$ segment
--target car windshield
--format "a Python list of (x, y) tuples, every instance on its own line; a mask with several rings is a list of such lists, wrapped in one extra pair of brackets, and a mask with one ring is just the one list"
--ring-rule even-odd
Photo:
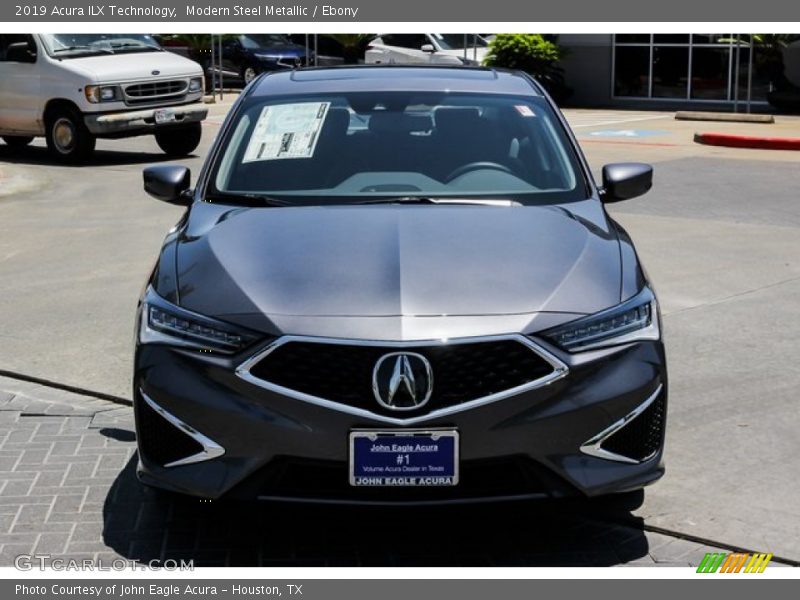
[(68, 58), (96, 54), (120, 54), (124, 53), (160, 51), (162, 47), (148, 34), (85, 34), (51, 34), (41, 35), (49, 55), (59, 58)]
[(286, 36), (279, 34), (245, 34), (238, 37), (244, 48), (252, 49), (267, 48), (279, 45), (284, 45), (291, 44), (291, 41)]
[(469, 49), (474, 47), (483, 48), (487, 46), (487, 42), (480, 36), (476, 34), (441, 34), (437, 33), (432, 35), (436, 39), (440, 47), (444, 50), (463, 50), (465, 47)]
[(445, 93), (414, 93), (394, 92), (292, 97), (256, 97), (241, 107), (222, 143), (223, 150), (212, 169), (208, 200), (237, 202), (260, 197), (285, 204), (329, 204), (374, 201), (395, 198), (432, 202), (436, 200), (502, 199), (527, 204), (564, 202), (586, 198), (587, 191), (575, 153), (563, 127), (542, 97)]

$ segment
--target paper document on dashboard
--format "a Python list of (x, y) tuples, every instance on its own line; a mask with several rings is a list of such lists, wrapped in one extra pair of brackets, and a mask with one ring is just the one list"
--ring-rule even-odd
[(253, 131), (242, 162), (246, 163), (256, 161), (296, 158), (308, 158), (313, 156), (321, 129), (324, 123), (331, 102), (310, 102), (265, 106), (262, 110)]

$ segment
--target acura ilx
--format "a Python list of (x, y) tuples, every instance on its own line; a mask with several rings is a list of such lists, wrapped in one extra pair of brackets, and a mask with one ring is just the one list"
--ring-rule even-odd
[(535, 80), (523, 73), (481, 68), (381, 66), (305, 69), (264, 74), (247, 87), (229, 112), (193, 185), (188, 168), (164, 164), (144, 170), (144, 190), (158, 199), (187, 208), (167, 237), (138, 306), (133, 390), (139, 454), (138, 476), (144, 484), (205, 498), (234, 497), (344, 503), (425, 503), (601, 495), (637, 490), (661, 477), (667, 401), (667, 376), (658, 302), (628, 234), (606, 211), (606, 204), (642, 195), (652, 187), (652, 167), (639, 163), (606, 164), (597, 183), (562, 114)]

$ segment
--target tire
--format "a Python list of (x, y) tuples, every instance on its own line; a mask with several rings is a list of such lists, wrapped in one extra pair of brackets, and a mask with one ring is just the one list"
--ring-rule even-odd
[(77, 110), (69, 108), (58, 108), (48, 112), (45, 116), (46, 138), (47, 146), (52, 156), (61, 163), (76, 164), (85, 161), (94, 151), (96, 140), (86, 127), (80, 114)]
[(2, 138), (6, 144), (10, 147), (15, 148), (21, 148), (26, 146), (32, 142), (34, 138), (33, 136), (2, 136)]
[(241, 77), (245, 85), (248, 85), (252, 80), (256, 78), (259, 74), (255, 67), (251, 66), (245, 66), (242, 70)]
[(156, 142), (163, 152), (171, 156), (185, 156), (192, 153), (196, 149), (200, 142), (202, 134), (202, 125), (198, 122), (182, 127), (165, 129), (160, 131), (156, 131), (155, 136)]

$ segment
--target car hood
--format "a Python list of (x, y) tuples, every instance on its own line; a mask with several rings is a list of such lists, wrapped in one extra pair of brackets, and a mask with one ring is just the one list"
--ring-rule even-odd
[(409, 206), (394, 205), (278, 208), (229, 208), (196, 202), (177, 252), (177, 274), (180, 305), (196, 312), (242, 323), (236, 316), (257, 315), (306, 319), (312, 317), (473, 317), (491, 315), (520, 315), (541, 312), (588, 314), (620, 302), (620, 255), (618, 242), (601, 209), (596, 209), (596, 223), (557, 207)]
[[(202, 76), (202, 68), (195, 62), (171, 52), (136, 52), (117, 54), (107, 54), (70, 58), (64, 58), (59, 65), (63, 67), (99, 83), (117, 83), (178, 77)], [(159, 71), (154, 76), (154, 71)]]

